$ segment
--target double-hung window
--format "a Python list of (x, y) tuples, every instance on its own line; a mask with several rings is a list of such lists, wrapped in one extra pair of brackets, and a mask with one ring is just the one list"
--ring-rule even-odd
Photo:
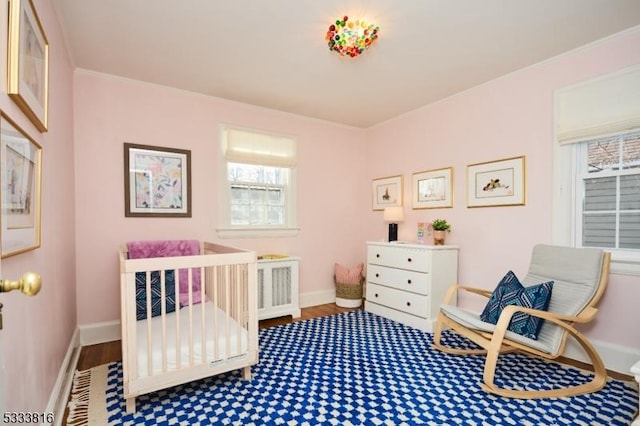
[(553, 240), (557, 243), (580, 247), (593, 247), (602, 248), (612, 253), (612, 272), (625, 274), (640, 275), (640, 67), (635, 66), (591, 81), (558, 90), (555, 95), (555, 111), (556, 143), (554, 147), (554, 187)]
[(612, 249), (633, 250), (640, 250), (640, 132), (613, 136), (582, 143), (576, 150), (578, 159), (577, 191), (580, 196), (576, 209), (581, 220), (576, 221), (580, 246)]
[(296, 182), (297, 144), (294, 138), (286, 136), (227, 126), (221, 126), (221, 151), (219, 217), (218, 236), (223, 237), (243, 237), (288, 236), (293, 235), (297, 232), (296, 213)]

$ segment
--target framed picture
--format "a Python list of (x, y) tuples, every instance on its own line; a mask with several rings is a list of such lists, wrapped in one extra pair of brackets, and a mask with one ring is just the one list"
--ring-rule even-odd
[(47, 131), (48, 125), (48, 83), (49, 47), (47, 39), (31, 0), (10, 0), (9, 16), (8, 53), (8, 94), (41, 133)]
[(375, 179), (372, 182), (372, 210), (384, 210), (385, 207), (394, 206), (401, 206), (403, 198), (402, 185), (403, 187), (403, 178), (401, 175)]
[(412, 191), (412, 209), (418, 209), (441, 208), (448, 208), (453, 207), (453, 168), (450, 167), (441, 169), (418, 172), (413, 174)]
[(125, 217), (191, 217), (191, 200), (190, 151), (184, 150), (124, 143), (125, 204)]
[(525, 204), (525, 156), (516, 157), (489, 162), (474, 164), (467, 166), (467, 207), (515, 206)]
[(41, 171), (42, 147), (29, 136), (2, 112), (0, 116), (0, 189), (2, 202), (1, 217), (1, 257), (4, 258), (38, 248), (41, 244), (41, 183), (42, 175)]

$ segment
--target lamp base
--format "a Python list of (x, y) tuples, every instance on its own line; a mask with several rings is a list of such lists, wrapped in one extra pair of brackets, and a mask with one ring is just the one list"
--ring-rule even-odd
[(397, 241), (398, 237), (398, 224), (392, 223), (389, 224), (389, 229), (388, 240), (389, 242), (396, 241)]

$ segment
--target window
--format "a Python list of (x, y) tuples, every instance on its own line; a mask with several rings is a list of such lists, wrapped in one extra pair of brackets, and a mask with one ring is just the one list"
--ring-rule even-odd
[(231, 226), (285, 226), (287, 218), (287, 194), (290, 180), (288, 168), (266, 166), (227, 162), (228, 177), (231, 193), (230, 202)]
[(577, 215), (582, 220), (576, 220), (578, 242), (580, 246), (614, 249), (623, 249), (640, 250), (640, 133), (631, 133), (614, 137), (602, 138), (580, 144), (576, 150), (579, 170), (576, 186), (578, 203), (576, 207)]
[(236, 237), (287, 236), (296, 234), (296, 181), (297, 148), (295, 138), (250, 130), (223, 126), (221, 133), (220, 198), (218, 236), (223, 237)]
[(554, 169), (552, 234), (554, 244), (602, 248), (612, 253), (611, 272), (621, 274), (640, 275), (640, 66), (634, 66), (599, 78), (560, 89), (555, 94), (555, 114), (554, 118), (556, 142), (553, 149)]

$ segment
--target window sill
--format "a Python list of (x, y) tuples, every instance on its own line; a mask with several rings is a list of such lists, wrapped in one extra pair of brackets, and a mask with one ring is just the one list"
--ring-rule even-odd
[(292, 237), (297, 236), (300, 228), (245, 228), (241, 229), (235, 228), (217, 228), (217, 236), (220, 238), (269, 238)]
[(614, 252), (612, 252), (612, 257), (610, 267), (610, 273), (614, 274), (636, 276), (640, 276), (640, 261), (637, 257), (623, 256), (618, 255)]

